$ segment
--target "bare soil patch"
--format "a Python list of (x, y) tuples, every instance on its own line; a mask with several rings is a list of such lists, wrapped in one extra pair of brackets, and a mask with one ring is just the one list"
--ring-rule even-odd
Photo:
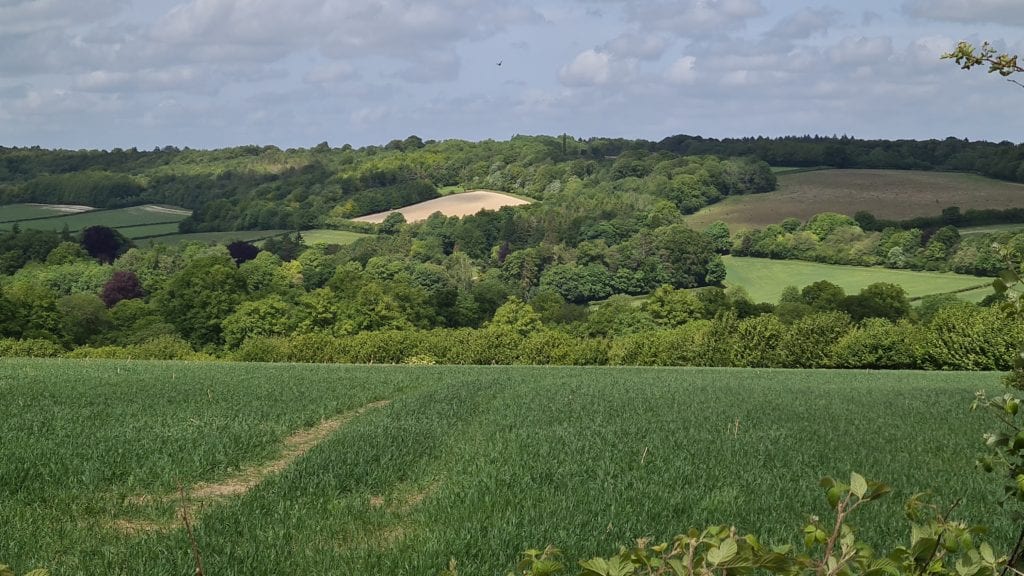
[(497, 210), (505, 206), (516, 206), (530, 203), (530, 201), (494, 191), (484, 190), (474, 190), (461, 193), (453, 194), (404, 207), (399, 209), (368, 215), (353, 219), (361, 222), (380, 223), (392, 212), (402, 213), (408, 223), (424, 220), (436, 211), (448, 216), (456, 216), (460, 217), (475, 214), (481, 210)]
[(148, 212), (178, 215), (188, 216), (192, 214), (190, 210), (154, 205), (145, 205), (140, 208)]
[(381, 495), (374, 495), (370, 497), (369, 502), (371, 508), (378, 509), (387, 506), (388, 511), (399, 514), (406, 514), (423, 502), (423, 500), (433, 494), (440, 488), (441, 484), (440, 480), (436, 480), (423, 487), (409, 491), (401, 491), (388, 498)]
[(891, 170), (846, 170), (809, 171), (779, 176), (779, 187), (775, 192), (730, 197), (685, 218), (688, 224), (696, 229), (702, 229), (718, 219), (726, 222), (733, 231), (764, 227), (792, 217), (805, 221), (817, 213), (836, 212), (852, 216), (859, 211), (867, 211), (882, 219), (906, 219), (923, 216), (938, 216), (945, 207), (958, 206), (962, 209), (1008, 208), (1024, 206), (1024, 185), (994, 180), (970, 174)]
[(52, 210), (58, 212), (68, 214), (80, 213), (94, 210), (94, 208), (89, 206), (81, 205), (51, 204), (29, 203), (28, 206), (35, 206)]
[[(202, 510), (217, 501), (247, 493), (272, 474), (282, 471), (351, 420), (367, 412), (391, 404), (389, 399), (368, 404), (324, 421), (314, 427), (298, 431), (283, 439), (284, 448), (278, 457), (270, 461), (246, 467), (235, 474), (215, 483), (200, 483), (185, 489), (189, 515), (196, 518)], [(119, 519), (112, 523), (116, 529), (129, 534), (144, 532), (168, 530), (180, 525), (180, 517), (171, 522), (156, 522), (148, 520)], [(129, 498), (125, 503), (131, 505), (144, 505), (152, 503), (168, 503), (180, 500), (180, 495), (176, 492), (160, 495), (140, 495)]]

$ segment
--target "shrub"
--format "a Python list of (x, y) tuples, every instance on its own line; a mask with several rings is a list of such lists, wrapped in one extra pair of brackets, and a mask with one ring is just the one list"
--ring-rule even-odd
[(49, 358), (58, 357), (66, 353), (64, 348), (48, 340), (40, 339), (27, 339), (23, 340), (9, 339), (0, 339), (0, 357), (6, 358), (25, 357), (30, 357)]
[(291, 350), (291, 338), (279, 337), (256, 336), (246, 339), (236, 351), (231, 356), (233, 360), (244, 362), (284, 362), (293, 361)]
[(828, 367), (831, 363), (831, 349), (851, 328), (850, 316), (840, 312), (825, 312), (812, 314), (799, 319), (790, 326), (779, 343), (779, 350), (783, 366), (797, 368), (817, 368)]
[(937, 312), (930, 323), (926, 339), (924, 361), (928, 367), (946, 370), (1006, 370), (1012, 368), (1012, 359), (1019, 343), (1024, 340), (1024, 327), (1020, 321), (1007, 316), (1006, 312), (997, 308), (982, 308), (969, 303), (945, 307)]
[(574, 337), (559, 330), (543, 329), (529, 335), (520, 345), (519, 361), (526, 364), (549, 365), (605, 365), (608, 359), (607, 346), (603, 339)]
[(196, 352), (188, 342), (177, 336), (162, 335), (140, 343), (126, 346), (102, 346), (98, 347), (86, 346), (80, 347), (67, 354), (67, 358), (84, 359), (162, 360), (206, 361), (215, 359), (208, 354)]
[(620, 337), (613, 340), (608, 353), (608, 365), (694, 366), (698, 364), (700, 357), (699, 353), (706, 335), (710, 331), (712, 322), (704, 320), (691, 322), (675, 330), (663, 330)]
[(921, 367), (924, 350), (922, 333), (918, 327), (904, 321), (895, 324), (885, 319), (876, 318), (866, 320), (858, 327), (848, 333), (837, 342), (833, 349), (831, 367), (842, 368), (896, 369), (912, 369)]
[(788, 328), (778, 317), (769, 314), (746, 319), (740, 322), (737, 328), (737, 339), (739, 343), (736, 352), (736, 364), (742, 367), (761, 368), (782, 367), (782, 356), (779, 348), (779, 344)]

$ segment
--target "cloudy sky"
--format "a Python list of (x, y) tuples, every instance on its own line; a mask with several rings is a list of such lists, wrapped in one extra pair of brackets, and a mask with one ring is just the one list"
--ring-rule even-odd
[(506, 139), (515, 134), (561, 134), (658, 139), (679, 133), (713, 136), (844, 134), (865, 138), (956, 138), (1022, 141), (1024, 90), (983, 72), (968, 73), (937, 57), (960, 40), (990, 40), (1013, 53), (1024, 53), (1024, 0), (575, 0), (0, 0), (0, 145), (88, 148), (183, 146), (209, 148), (252, 143), (304, 148), (326, 140), (336, 146), (378, 144), (415, 134), (425, 139)]

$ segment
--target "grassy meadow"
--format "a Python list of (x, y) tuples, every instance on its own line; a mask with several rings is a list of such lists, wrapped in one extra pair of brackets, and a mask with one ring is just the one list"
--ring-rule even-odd
[[(91, 226), (100, 225), (117, 228), (156, 224), (178, 223), (188, 216), (188, 211), (174, 207), (161, 207), (150, 205), (108, 210), (96, 210), (74, 214), (69, 214), (34, 220), (20, 221), (19, 226), (23, 229), (60, 230), (66, 225), (70, 231), (74, 232)], [(13, 226), (13, 222), (0, 223), (0, 228), (9, 229)]]
[(952, 273), (900, 270), (877, 267), (864, 267), (826, 264), (792, 260), (776, 260), (760, 258), (725, 256), (723, 260), (727, 269), (726, 285), (744, 287), (755, 302), (777, 302), (784, 288), (788, 286), (802, 287), (820, 280), (826, 280), (842, 287), (847, 294), (855, 294), (872, 283), (889, 282), (902, 286), (910, 298), (914, 299), (933, 294), (957, 292), (959, 297), (970, 299), (979, 294), (978, 300), (992, 293), (991, 279)]
[(330, 244), (347, 245), (368, 235), (349, 231), (325, 229), (303, 230), (302, 235), (304, 240), (307, 245), (312, 245), (321, 243), (326, 244)]
[(827, 514), (818, 478), (857, 471), (894, 486), (894, 493), (853, 520), (871, 543), (888, 545), (907, 540), (901, 504), (913, 492), (929, 489), (945, 504), (964, 496), (958, 514), (990, 525), (992, 542), (1005, 548), (1015, 528), (996, 506), (997, 482), (973, 468), (982, 432), (994, 425), (986, 416), (967, 410), (977, 388), (999, 389), (998, 374), (703, 369), (289, 365), (115, 361), (1, 360), (0, 391), (7, 409), (0, 427), (0, 526), (0, 559), (19, 572), (44, 564), (56, 574), (192, 574), (188, 537), (174, 521), (178, 483), (195, 495), (280, 456), (291, 435), (342, 413), (348, 419), (302, 456), (242, 489), (192, 505), (198, 542), (208, 575), (351, 574), (435, 575), (454, 557), (465, 574), (506, 574), (525, 548), (555, 543), (572, 559), (613, 552), (639, 535), (666, 539), (691, 526), (730, 522), (773, 543), (797, 541), (806, 514)]
[(1012, 233), (1016, 233), (1024, 230), (1024, 224), (1018, 223), (1011, 223), (1007, 224), (999, 224), (983, 226), (975, 226), (962, 228), (958, 229), (961, 235), (987, 234), (1008, 232)]
[(139, 240), (136, 244), (147, 245), (151, 242), (155, 244), (177, 244), (185, 242), (197, 242), (207, 244), (228, 244), (234, 241), (256, 242), (288, 232), (287, 230), (248, 230), (244, 231), (210, 232), (201, 232), (182, 234), (172, 234), (150, 237)]
[[(13, 204), (0, 206), (0, 223), (5, 223), (28, 219), (45, 218), (60, 216), (64, 214), (82, 212), (91, 210), (93, 208), (83, 207), (68, 208), (68, 212), (65, 212), (61, 206), (44, 204), (35, 204), (27, 203), (25, 204)], [(70, 212), (72, 210), (77, 212)]]
[(838, 212), (851, 216), (864, 209), (879, 218), (897, 220), (923, 216), (937, 216), (944, 207), (958, 206), (962, 209), (1009, 208), (1024, 205), (1024, 185), (1000, 181), (970, 174), (920, 171), (827, 169), (802, 171), (778, 172), (778, 190), (769, 193), (732, 196), (686, 217), (687, 224), (696, 229), (701, 229), (718, 220), (726, 222), (732, 231), (764, 227), (792, 216), (804, 221), (816, 214), (824, 212)]
[[(178, 223), (187, 216), (187, 210), (175, 207), (140, 206), (110, 210), (96, 210), (72, 214), (63, 214), (48, 205), (15, 204), (0, 207), (0, 230), (10, 230), (16, 221), (22, 229), (61, 230), (66, 224), (72, 233), (90, 226), (102, 225), (118, 229), (124, 236), (142, 245), (150, 243), (163, 244), (175, 244), (188, 241), (225, 244), (237, 240), (255, 242), (289, 232), (285, 230), (256, 230), (178, 234)], [(353, 232), (324, 229), (302, 231), (308, 245), (319, 243), (348, 244), (366, 235)]]

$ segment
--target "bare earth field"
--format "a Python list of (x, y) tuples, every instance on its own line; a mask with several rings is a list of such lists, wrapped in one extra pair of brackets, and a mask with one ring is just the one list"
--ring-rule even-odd
[(415, 204), (398, 209), (364, 216), (353, 219), (360, 222), (381, 223), (391, 212), (399, 212), (403, 214), (407, 222), (415, 222), (424, 220), (435, 212), (440, 212), (448, 216), (463, 216), (475, 214), (481, 210), (497, 210), (505, 206), (515, 206), (531, 203), (526, 200), (498, 192), (483, 190), (475, 190), (446, 196)]
[(999, 181), (969, 174), (890, 170), (821, 170), (779, 175), (779, 189), (774, 192), (731, 197), (687, 217), (687, 223), (696, 229), (701, 229), (718, 220), (726, 222), (732, 231), (764, 227), (794, 216), (803, 221), (821, 212), (837, 212), (853, 216), (856, 212), (865, 210), (882, 219), (901, 219), (938, 215), (944, 207), (958, 206), (962, 209), (1005, 208), (1024, 206), (1024, 185)]
[(40, 207), (40, 208), (52, 210), (61, 213), (77, 213), (94, 210), (94, 208), (89, 206), (79, 205), (53, 204), (45, 204), (31, 203), (26, 206)]

